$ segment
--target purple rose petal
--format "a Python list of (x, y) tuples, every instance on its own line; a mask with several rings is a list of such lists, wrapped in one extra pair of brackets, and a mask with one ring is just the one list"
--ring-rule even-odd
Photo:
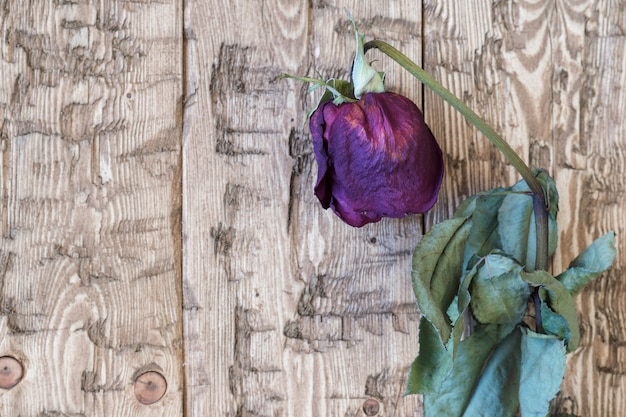
[(383, 217), (402, 217), (406, 215), (427, 212), (436, 202), (443, 175), (442, 152), (430, 130), (424, 122), (422, 113), (411, 100), (396, 94), (386, 93), (366, 93), (358, 102), (335, 105), (330, 101), (322, 103), (311, 117), (310, 127), (318, 169), (318, 175), (315, 193), (324, 208), (330, 207), (345, 222), (356, 227), (378, 221)]

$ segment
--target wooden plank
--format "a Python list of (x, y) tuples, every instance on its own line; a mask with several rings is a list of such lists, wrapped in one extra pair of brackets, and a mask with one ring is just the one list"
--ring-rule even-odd
[(294, 286), (287, 229), (289, 186), (292, 163), (289, 153), (287, 126), (297, 122), (295, 93), (281, 94), (288, 86), (272, 81), (282, 71), (299, 72), (306, 52), (307, 17), (305, 1), (252, 2), (230, 1), (226, 7), (223, 1), (190, 1), (185, 11), (186, 55), (186, 92), (183, 183), (184, 257), (184, 321), (186, 340), (187, 415), (283, 415), (288, 401), (299, 401), (287, 395), (283, 350), (284, 303), (292, 297), (290, 288)]
[[(587, 1), (565, 2), (526, 1), (516, 2), (474, 2), (467, 4), (452, 2), (426, 2), (425, 66), (440, 81), (458, 95), (495, 127), (531, 165), (548, 168), (556, 180), (560, 195), (560, 245), (553, 261), (554, 272), (561, 272), (573, 258), (596, 238), (614, 228), (621, 244), (624, 225), (624, 128), (620, 122), (624, 113), (624, 35), (619, 26), (624, 17), (623, 6)], [(619, 252), (614, 268), (578, 298), (583, 337), (580, 348), (569, 357), (567, 373), (557, 407), (561, 411), (583, 415), (606, 416), (623, 414), (625, 407), (621, 347), (623, 343), (624, 290), (620, 278), (625, 256)], [(426, 118), (448, 154), (446, 191), (430, 221), (447, 218), (460, 200), (480, 190), (511, 183), (519, 178), (483, 138), (449, 107), (431, 93), (426, 93)]]
[[(357, 229), (348, 227), (329, 211), (323, 211), (312, 192), (318, 170), (309, 149), (298, 157), (299, 169), (293, 177), (293, 204), (291, 233), (294, 253), (298, 263), (295, 272), (302, 285), (299, 304), (288, 324), (287, 353), (295, 364), (310, 371), (304, 372), (294, 387), (294, 395), (318, 404), (311, 415), (362, 415), (365, 402), (369, 399), (377, 402), (381, 415), (421, 415), (420, 397), (403, 397), (408, 369), (417, 352), (416, 341), (418, 318), (410, 282), (410, 265), (412, 250), (422, 232), (421, 215), (402, 219), (389, 219)], [(346, 79), (354, 50), (353, 32), (343, 9), (347, 6), (355, 18), (358, 28), (370, 39), (374, 37), (390, 40), (412, 56), (421, 57), (421, 9), (417, 3), (404, 1), (387, 4), (356, 2), (325, 2), (314, 5), (311, 19), (313, 23), (311, 46), (314, 58), (310, 65), (326, 77), (335, 76)], [(376, 61), (376, 68), (386, 72), (387, 89), (406, 95), (417, 103), (421, 102), (420, 87), (405, 71), (374, 51), (367, 58)], [(311, 140), (306, 135), (298, 141)]]
[[(371, 399), (382, 415), (413, 415), (420, 410), (419, 397), (403, 397), (407, 369), (416, 353), (417, 315), (409, 278), (411, 250), (421, 234), (421, 217), (385, 221), (356, 231), (320, 207), (311, 190), (316, 171), (308, 132), (301, 127), (306, 111), (301, 101), (312, 104), (300, 86), (287, 81), (273, 82), (272, 78), (279, 73), (313, 74), (316, 69), (326, 76), (346, 76), (354, 48), (352, 29), (342, 7), (349, 7), (363, 31), (402, 43), (410, 52), (420, 56), (420, 8), (408, 1), (394, 2), (374, 11), (372, 2), (230, 2), (227, 10), (218, 2), (190, 2), (186, 14), (186, 61), (190, 69), (187, 79), (186, 133), (184, 143), (184, 267), (187, 397), (188, 415), (271, 415), (326, 416), (363, 415), (363, 402)], [(388, 72), (390, 85), (420, 102), (419, 87), (396, 67)], [(229, 30), (205, 30), (209, 27)]]
[(559, 6), (560, 21), (568, 24), (559, 29), (567, 32), (569, 54), (561, 53), (562, 61), (576, 62), (575, 68), (568, 64), (554, 70), (564, 95), (576, 94), (570, 103), (564, 102), (560, 108), (571, 106), (578, 111), (570, 117), (579, 131), (568, 135), (568, 120), (564, 116), (555, 130), (558, 140), (553, 146), (566, 152), (556, 152), (559, 173), (558, 182), (563, 194), (561, 206), (570, 207), (563, 219), (561, 242), (566, 242), (572, 251), (565, 250), (554, 268), (564, 269), (573, 254), (583, 249), (597, 237), (612, 229), (617, 232), (618, 256), (611, 270), (580, 295), (578, 301), (582, 329), (581, 348), (569, 357), (568, 370), (562, 390), (562, 410), (581, 415), (611, 416), (624, 414), (626, 409), (626, 368), (624, 360), (626, 336), (624, 321), (626, 314), (626, 286), (623, 279), (623, 268), (626, 263), (626, 254), (623, 250), (626, 219), (626, 183), (625, 166), (626, 127), (623, 122), (626, 109), (626, 35), (623, 31), (626, 12), (622, 3), (594, 2), (590, 5)]
[[(0, 118), (2, 151), (0, 186), (0, 356), (11, 355), (24, 366), (24, 379), (10, 390), (0, 390), (0, 416), (82, 415), (99, 416), (182, 416), (182, 356), (180, 240), (181, 121), (178, 116), (182, 89), (182, 17), (180, 1), (134, 3), (122, 1), (84, 2), (1, 2), (2, 40), (0, 48)], [(167, 388), (163, 398), (149, 406), (140, 403), (135, 394), (135, 378), (146, 371), (157, 371), (165, 377)]]

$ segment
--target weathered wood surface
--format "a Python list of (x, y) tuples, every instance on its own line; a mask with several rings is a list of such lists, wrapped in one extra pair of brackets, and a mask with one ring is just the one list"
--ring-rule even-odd
[[(0, 0), (2, 35), (0, 54), (0, 233), (0, 357), (11, 356), (23, 363), (24, 377), (13, 389), (0, 389), (0, 416), (183, 416), (364, 416), (377, 406), (379, 416), (422, 415), (419, 396), (403, 397), (406, 372), (417, 351), (418, 318), (409, 281), (410, 255), (425, 228), (449, 216), (461, 199), (485, 188), (512, 183), (519, 178), (487, 142), (448, 106), (387, 59), (374, 53), (377, 68), (386, 71), (388, 88), (408, 96), (421, 106), (446, 155), (446, 178), (439, 202), (431, 213), (352, 229), (320, 208), (312, 192), (316, 169), (308, 134), (301, 124), (313, 100), (298, 83), (273, 80), (281, 72), (347, 77), (354, 39), (343, 7), (350, 8), (363, 34), (387, 40), (418, 62), (489, 121), (530, 163), (551, 170), (560, 190), (560, 246), (552, 265), (556, 273), (595, 238), (613, 228), (618, 234), (618, 258), (612, 270), (579, 296), (583, 344), (570, 358), (558, 409), (587, 416), (611, 416), (625, 414), (626, 288), (622, 282), (625, 191), (626, 15), (624, 2), (596, 1), (347, 1), (297, 0), (79, 1), (69, 2)], [(135, 397), (136, 377), (146, 371), (157, 371), (168, 381), (165, 397), (149, 406)]]
[[(182, 16), (180, 2), (134, 4), (121, 1), (83, 2), (32, 1), (1, 1), (2, 42), (0, 52), (0, 118), (2, 150), (0, 176), (0, 356), (10, 355), (23, 362), (24, 379), (11, 390), (0, 390), (0, 416), (181, 416), (183, 399), (181, 283), (181, 180)], [(134, 379), (145, 371), (158, 371), (165, 376), (169, 388), (156, 408), (140, 405), (134, 394)]]
[[(623, 268), (625, 255), (621, 252), (626, 221), (626, 183), (625, 168), (626, 126), (623, 122), (626, 111), (626, 13), (623, 2), (574, 1), (460, 2), (451, 0), (425, 2), (425, 68), (490, 122), (532, 165), (548, 169), (555, 179), (560, 194), (559, 247), (553, 261), (554, 272), (558, 273), (595, 238), (613, 229), (617, 232), (618, 256), (612, 269), (578, 297), (582, 336), (581, 347), (569, 356), (567, 373), (562, 388), (559, 410), (586, 416), (620, 415), (626, 413), (626, 389), (624, 345), (626, 338)], [(443, 142), (448, 159), (446, 192), (433, 216), (435, 221), (449, 216), (461, 199), (479, 190), (514, 182), (518, 177), (489, 144), (456, 113), (431, 93), (426, 93), (426, 118), (439, 140)]]

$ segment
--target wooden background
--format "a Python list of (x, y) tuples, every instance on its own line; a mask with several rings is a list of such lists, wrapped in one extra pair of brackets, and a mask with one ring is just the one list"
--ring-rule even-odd
[[(281, 73), (346, 77), (353, 50), (353, 35), (343, 8), (350, 8), (362, 33), (388, 41), (414, 59), (485, 118), (532, 164), (550, 170), (561, 193), (560, 245), (552, 266), (558, 273), (595, 238), (614, 228), (618, 236), (618, 258), (613, 268), (577, 298), (582, 327), (582, 346), (569, 357), (568, 370), (559, 399), (559, 410), (590, 417), (626, 414), (626, 285), (622, 279), (626, 193), (626, 5), (623, 0), (391, 0), (387, 1), (333, 0), (0, 0), (0, 357), (9, 356), (22, 363), (24, 378), (11, 389), (0, 389), (0, 417), (89, 416), (421, 416), (420, 397), (403, 397), (406, 372), (417, 351), (418, 317), (410, 284), (410, 253), (425, 229), (450, 215), (462, 199), (485, 188), (511, 184), (519, 178), (487, 142), (453, 110), (381, 54), (372, 53), (377, 69), (387, 71), (387, 87), (418, 102), (443, 149), (447, 166), (440, 200), (431, 213), (352, 229), (319, 207), (312, 190), (317, 168), (303, 119), (313, 100), (300, 84), (273, 79)], [(150, 405), (137, 401), (135, 379), (146, 371), (158, 371), (168, 383), (164, 397)]]

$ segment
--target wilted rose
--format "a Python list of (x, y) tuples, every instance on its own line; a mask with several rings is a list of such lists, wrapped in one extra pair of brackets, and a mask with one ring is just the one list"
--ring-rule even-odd
[(331, 101), (322, 102), (310, 118), (310, 127), (318, 169), (318, 177), (314, 192), (324, 208), (330, 207), (343, 221), (352, 226), (359, 227), (386, 217), (398, 218), (410, 214), (427, 212), (436, 202), (443, 175), (442, 152), (416, 105), (405, 97), (390, 92), (376, 93), (366, 93), (357, 101), (336, 105)]

